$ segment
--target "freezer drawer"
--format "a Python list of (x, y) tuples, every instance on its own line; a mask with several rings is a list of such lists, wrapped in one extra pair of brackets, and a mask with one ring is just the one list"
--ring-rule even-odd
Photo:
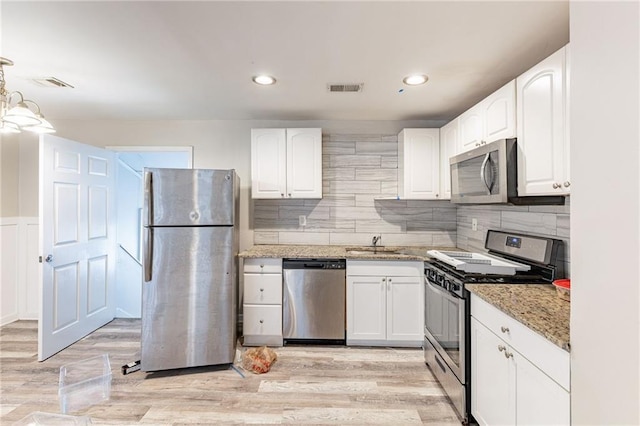
[(232, 363), (235, 355), (236, 327), (236, 257), (234, 251), (234, 227), (161, 227), (145, 229), (145, 282), (143, 282), (142, 305), (141, 367), (143, 371), (152, 371), (199, 366)]

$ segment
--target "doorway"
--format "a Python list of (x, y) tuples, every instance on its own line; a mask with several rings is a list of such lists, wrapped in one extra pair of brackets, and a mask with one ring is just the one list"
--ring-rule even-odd
[(116, 310), (115, 314), (117, 318), (141, 318), (142, 268), (142, 222), (143, 200), (143, 171), (144, 167), (161, 168), (175, 168), (188, 169), (193, 167), (193, 147), (160, 147), (110, 146), (106, 148), (116, 152), (117, 162), (116, 202), (117, 206), (116, 223), (117, 254), (116, 259)]

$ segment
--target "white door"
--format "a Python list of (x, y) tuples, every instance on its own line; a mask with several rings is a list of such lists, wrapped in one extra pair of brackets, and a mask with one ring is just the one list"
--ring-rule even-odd
[(115, 244), (115, 206), (113, 200), (115, 181), (114, 153), (51, 135), (43, 135), (40, 140), (40, 237), (43, 260), (42, 269), (42, 292), (38, 333), (38, 359), (42, 361), (112, 320), (115, 313), (114, 288)]

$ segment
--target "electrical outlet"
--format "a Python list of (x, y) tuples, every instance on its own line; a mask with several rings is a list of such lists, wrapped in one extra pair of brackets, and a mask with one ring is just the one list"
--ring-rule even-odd
[(306, 226), (307, 222), (306, 220), (306, 216), (304, 215), (299, 215), (299, 226)]
[(476, 218), (472, 218), (471, 223), (472, 229), (473, 231), (477, 231), (478, 229), (478, 223)]

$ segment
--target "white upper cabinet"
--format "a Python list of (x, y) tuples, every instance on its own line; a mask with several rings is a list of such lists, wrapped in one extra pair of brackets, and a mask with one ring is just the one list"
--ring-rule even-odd
[(480, 105), (478, 104), (460, 115), (458, 119), (459, 127), (459, 142), (457, 151), (460, 153), (468, 151), (480, 145), (483, 137), (483, 120), (481, 114), (482, 110)]
[(564, 47), (517, 78), (518, 162), (518, 196), (535, 195), (555, 195), (570, 194), (569, 166), (569, 142), (567, 130), (567, 96), (566, 47)]
[(252, 198), (282, 198), (286, 192), (286, 129), (251, 129), (251, 136), (252, 189)]
[(398, 135), (398, 195), (400, 199), (440, 199), (440, 158), (439, 154), (440, 144), (440, 130), (436, 129), (405, 129)]
[(486, 143), (505, 138), (512, 138), (516, 136), (516, 85), (515, 81), (511, 81), (459, 116), (459, 124), (458, 147), (457, 152), (462, 153)]
[(453, 156), (457, 154), (458, 144), (459, 119), (457, 118), (452, 121), (440, 129), (440, 199), (448, 200), (451, 196), (450, 159)]
[(322, 198), (322, 143), (321, 128), (309, 128), (305, 129), (251, 129), (252, 198)]

